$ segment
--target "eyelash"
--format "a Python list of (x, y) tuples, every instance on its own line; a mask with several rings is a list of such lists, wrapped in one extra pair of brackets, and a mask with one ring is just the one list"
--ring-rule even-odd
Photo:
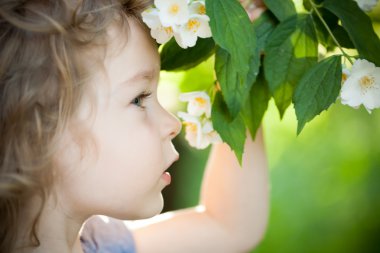
[(136, 106), (142, 108), (140, 109), (144, 109), (146, 108), (143, 104), (143, 103), (145, 99), (150, 97), (152, 94), (152, 92), (144, 92), (142, 93), (133, 99), (131, 103)]

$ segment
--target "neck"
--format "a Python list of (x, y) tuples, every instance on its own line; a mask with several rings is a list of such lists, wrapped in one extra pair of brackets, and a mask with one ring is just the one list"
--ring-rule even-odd
[[(48, 198), (44, 205), (36, 227), (37, 236), (40, 243), (39, 247), (17, 247), (18, 246), (30, 245), (29, 238), (29, 231), (20, 231), (21, 236), (20, 236), (16, 248), (17, 248), (16, 253), (33, 252), (39, 252), (76, 253), (83, 252), (81, 246), (79, 238), (79, 233), (83, 223), (87, 217), (76, 217), (72, 214), (69, 213), (59, 206), (53, 198)], [(20, 229), (25, 228), (30, 228), (33, 223), (35, 215), (38, 213), (38, 208), (41, 201), (33, 198), (25, 208), (20, 221)]]

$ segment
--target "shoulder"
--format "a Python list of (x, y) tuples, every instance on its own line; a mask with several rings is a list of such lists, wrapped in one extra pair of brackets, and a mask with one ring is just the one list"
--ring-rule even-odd
[(80, 238), (83, 250), (86, 253), (90, 253), (95, 252), (104, 253), (108, 252), (117, 253), (132, 253), (136, 252), (135, 247), (134, 241), (131, 233), (124, 224), (123, 221), (104, 216), (93, 216), (86, 221), (84, 225), (80, 234)]

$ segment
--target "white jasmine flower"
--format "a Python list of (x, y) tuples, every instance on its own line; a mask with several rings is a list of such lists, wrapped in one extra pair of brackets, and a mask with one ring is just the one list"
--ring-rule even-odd
[(178, 116), (183, 120), (183, 124), (185, 125), (185, 137), (188, 142), (190, 146), (200, 149), (204, 149), (206, 147), (210, 144), (207, 138), (203, 138), (201, 122), (200, 122), (199, 118), (184, 112), (178, 112)]
[(163, 44), (170, 40), (174, 36), (178, 45), (184, 49), (195, 46), (198, 37), (207, 38), (212, 36), (209, 24), (209, 18), (206, 14), (205, 4), (204, 1), (193, 1), (188, 4), (189, 1), (183, 0), (155, 0), (154, 3), (156, 8), (149, 8), (142, 13), (143, 20), (151, 30), (151, 35), (158, 43)]
[(363, 59), (359, 59), (354, 62), (352, 67), (350, 75), (343, 85), (340, 96), (342, 104), (348, 105), (352, 107), (358, 108), (362, 103), (369, 113), (374, 109), (380, 107), (380, 68), (375, 66), (374, 64)]
[(177, 31), (174, 35), (176, 40), (179, 46), (183, 48), (191, 47), (195, 46), (198, 37), (205, 38), (211, 37), (212, 36), (211, 31), (209, 24), (209, 17), (205, 15), (192, 14), (186, 24), (182, 25), (178, 28), (178, 33)]
[(192, 92), (184, 93), (180, 94), (179, 99), (180, 101), (184, 102), (188, 102), (187, 109), (188, 113), (191, 115), (196, 116), (200, 116), (205, 113), (206, 117), (210, 117), (211, 115), (211, 104), (209, 95), (205, 92), (203, 91), (199, 91), (201, 92)]
[(190, 146), (200, 149), (204, 149), (212, 143), (217, 143), (223, 141), (219, 135), (213, 128), (212, 123), (210, 119), (211, 113), (211, 104), (209, 95), (203, 91), (197, 91), (195, 92), (181, 93), (179, 99), (182, 101), (188, 102), (187, 108), (187, 112), (179, 112), (178, 115), (183, 121), (185, 128), (186, 133), (185, 136), (186, 140), (189, 142)]
[(207, 119), (204, 123), (204, 124), (202, 128), (202, 132), (206, 137), (210, 143), (218, 143), (222, 142), (222, 140), (220, 136), (213, 128), (212, 122), (211, 121)]
[(189, 8), (190, 14), (206, 15), (206, 9), (204, 1), (194, 1), (190, 4)]
[(217, 143), (222, 141), (219, 135), (213, 128), (212, 123), (209, 119), (205, 118), (203, 119), (203, 123), (201, 122), (201, 118), (182, 112), (178, 112), (178, 116), (182, 119), (185, 126), (185, 137), (189, 144), (189, 145), (198, 149), (203, 149), (208, 147), (212, 143)]
[(359, 6), (362, 10), (368, 12), (370, 11), (377, 5), (378, 1), (379, 0), (355, 0)]
[(154, 3), (157, 8), (158, 8), (159, 12), (159, 17), (161, 22), (164, 27), (172, 27), (176, 25), (180, 25), (184, 24), (188, 21), (189, 15), (189, 10), (188, 5), (186, 0), (155, 0)]
[(158, 43), (163, 44), (170, 40), (173, 36), (174, 34), (173, 28), (169, 26), (170, 27), (164, 27), (161, 22), (159, 16), (159, 12), (156, 8), (152, 8), (145, 10), (142, 14), (142, 18), (145, 24), (151, 29), (150, 33), (151, 35)]

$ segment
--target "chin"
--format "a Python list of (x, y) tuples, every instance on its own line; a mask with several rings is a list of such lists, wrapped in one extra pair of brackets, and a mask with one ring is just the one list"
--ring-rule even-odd
[(128, 220), (134, 220), (145, 219), (150, 218), (161, 213), (163, 209), (164, 203), (163, 198), (161, 193), (160, 196), (155, 198), (156, 199), (151, 199), (144, 202), (144, 205), (142, 205), (138, 207), (138, 205), (135, 205), (136, 209), (132, 210), (127, 213), (126, 212), (123, 216), (125, 217), (119, 219)]
[(145, 208), (143, 208), (140, 210), (138, 210), (138, 214), (140, 214), (140, 219), (150, 218), (161, 213), (163, 209), (164, 203), (163, 197), (161, 193), (160, 195), (157, 199), (150, 201), (152, 202), (147, 202)]

